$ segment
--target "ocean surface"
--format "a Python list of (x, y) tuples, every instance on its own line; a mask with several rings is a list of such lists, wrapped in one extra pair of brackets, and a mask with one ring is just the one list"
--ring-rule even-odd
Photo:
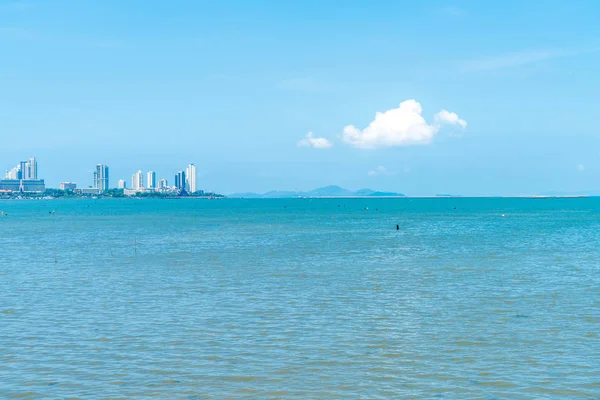
[(435, 398), (450, 399), (529, 399), (600, 398), (600, 198), (558, 199), (442, 198), (418, 199), (161, 200), (157, 199), (0, 201), (0, 210), (9, 214), (0, 218), (0, 398), (133, 398), (210, 399), (244, 398), (345, 399)]

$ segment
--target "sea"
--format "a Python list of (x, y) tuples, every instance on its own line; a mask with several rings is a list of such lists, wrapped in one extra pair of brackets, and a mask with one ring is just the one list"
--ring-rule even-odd
[(219, 199), (85, 199), (0, 201), (0, 285), (0, 398), (185, 399), (600, 399), (600, 198)]

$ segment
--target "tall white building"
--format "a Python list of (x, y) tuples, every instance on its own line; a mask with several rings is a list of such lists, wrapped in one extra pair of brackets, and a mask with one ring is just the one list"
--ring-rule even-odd
[(185, 178), (186, 182), (185, 185), (185, 189), (190, 193), (195, 193), (197, 190), (197, 186), (196, 181), (197, 177), (196, 166), (192, 163), (191, 162), (186, 169), (186, 173)]
[(147, 174), (147, 188), (150, 189), (155, 189), (156, 187), (156, 173), (153, 171), (149, 171)]
[(28, 173), (26, 175), (29, 177), (26, 179), (31, 179), (35, 180), (38, 179), (37, 176), (37, 162), (35, 158), (36, 157), (32, 157), (27, 164), (28, 169)]
[(143, 174), (141, 170), (139, 170), (139, 171), (132, 175), (132, 189), (134, 190), (138, 190), (143, 189)]
[(168, 183), (166, 178), (163, 178), (158, 181), (158, 189), (166, 189), (168, 187)]
[(6, 172), (5, 179), (14, 180), (20, 179), (19, 178), (19, 173), (20, 171), (18, 166)]
[(125, 180), (121, 179), (118, 182), (118, 188), (121, 189), (126, 189), (126, 184)]

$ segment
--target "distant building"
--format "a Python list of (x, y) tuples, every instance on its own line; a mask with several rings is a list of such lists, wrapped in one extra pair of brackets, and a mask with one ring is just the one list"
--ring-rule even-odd
[(29, 159), (28, 166), (29, 172), (28, 170), (29, 179), (36, 180), (38, 179), (37, 170), (37, 162), (35, 158), (36, 157), (33, 157)]
[(197, 191), (196, 178), (197, 180), (196, 166), (193, 164), (189, 164), (186, 170), (186, 178), (185, 183), (186, 181), (185, 188), (186, 190), (191, 193), (195, 193)]
[(29, 163), (26, 161), (21, 161), (19, 165), (18, 179), (29, 179), (28, 173), (28, 169), (29, 169), (27, 165)]
[(186, 187), (186, 175), (184, 171), (179, 171), (175, 176), (175, 186), (177, 189), (185, 191), (186, 190), (185, 185)]
[(17, 192), (36, 192), (38, 193), (46, 191), (44, 180), (18, 179), (5, 179), (0, 181), (0, 191)]
[(6, 180), (18, 180), (19, 178), (20, 170), (20, 166), (18, 166), (6, 172), (5, 177)]
[(128, 189), (124, 189), (124, 195), (127, 196), (135, 196), (139, 191), (140, 190)]
[(77, 186), (75, 182), (61, 182), (60, 185), (60, 189), (63, 190), (74, 190), (78, 187)]
[(121, 189), (126, 189), (126, 182), (122, 179), (121, 178), (118, 182), (118, 188)]
[(140, 190), (144, 188), (143, 181), (143, 174), (141, 170), (139, 170), (139, 171), (132, 175), (132, 190)]
[(21, 161), (17, 166), (6, 172), (4, 179), (0, 180), (0, 191), (13, 192), (45, 192), (45, 184), (43, 179), (37, 179), (37, 164), (36, 159), (33, 157), (26, 161)]
[(6, 180), (22, 180), (20, 179), (29, 180), (38, 180), (37, 171), (37, 164), (36, 159), (33, 157), (26, 161), (21, 161), (17, 166), (6, 172), (5, 177)]
[(168, 183), (166, 178), (163, 178), (158, 181), (158, 189), (167, 189), (168, 187)]
[(75, 192), (80, 194), (87, 195), (98, 195), (102, 193), (104, 191), (98, 188), (82, 188), (80, 189), (76, 189)]
[(102, 164), (98, 164), (94, 173), (94, 189), (97, 189), (103, 192), (109, 189), (109, 167)]
[(156, 173), (153, 171), (149, 171), (147, 174), (147, 188), (150, 189), (155, 189), (156, 187)]

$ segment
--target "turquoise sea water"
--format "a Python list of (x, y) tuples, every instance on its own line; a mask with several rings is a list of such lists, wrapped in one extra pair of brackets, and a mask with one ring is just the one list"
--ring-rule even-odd
[(235, 398), (446, 398), (450, 399), (485, 398), (600, 398), (600, 199), (497, 199), (488, 199), (150, 200), (92, 200), (0, 201), (0, 209), (9, 215), (0, 219), (0, 398), (135, 398), (158, 397), (174, 399)]

